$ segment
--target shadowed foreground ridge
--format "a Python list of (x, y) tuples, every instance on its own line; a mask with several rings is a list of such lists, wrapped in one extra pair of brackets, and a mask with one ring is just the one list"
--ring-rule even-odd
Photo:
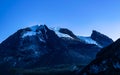
[(79, 75), (85, 75), (83, 74), (88, 75), (120, 75), (120, 39), (119, 39), (110, 45), (104, 48), (99, 52), (98, 53), (96, 59), (94, 60), (87, 66), (81, 71)]

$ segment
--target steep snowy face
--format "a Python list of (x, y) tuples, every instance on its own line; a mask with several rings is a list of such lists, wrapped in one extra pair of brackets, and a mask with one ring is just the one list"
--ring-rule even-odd
[(27, 29), (23, 32), (22, 37), (23, 38), (34, 36), (37, 36), (41, 42), (45, 42), (44, 34), (45, 35), (47, 39), (46, 31), (47, 33), (47, 30), (44, 25), (36, 25), (34, 26), (33, 26), (26, 28)]
[(62, 33), (60, 31), (61, 28), (55, 27), (56, 28), (51, 28), (51, 30), (52, 30), (60, 37), (65, 37), (72, 38), (70, 35)]
[(40, 26), (41, 29), (45, 27), (43, 25), (39, 26), (41, 25), (37, 25), (29, 27), (32, 31), (36, 31)]
[(89, 37), (78, 36), (79, 38), (80, 39), (84, 41), (89, 44), (94, 44), (98, 45), (96, 41), (95, 41)]
[[(33, 63), (37, 62), (40, 58), (42, 56), (49, 52), (47, 45), (46, 47), (46, 42), (48, 38), (48, 30), (50, 29), (46, 29), (48, 28), (44, 25), (37, 25), (35, 26), (29, 27), (22, 29), (19, 30), (15, 33), (9, 37), (4, 41), (0, 44), (0, 56), (2, 56), (2, 59), (0, 59), (1, 62), (0, 63), (9, 62), (8, 64), (13, 67), (17, 66), (18, 67), (27, 67)], [(8, 61), (9, 57), (11, 57), (10, 61), (9, 59)], [(22, 64), (21, 66), (19, 65)], [(14, 64), (15, 63), (17, 64)]]
[(100, 47), (101, 48), (103, 47), (90, 37), (88, 37), (78, 36), (79, 39), (88, 44), (94, 44)]
[[(64, 47), (64, 45), (65, 43), (56, 35), (54, 31), (50, 30), (46, 25), (39, 25), (41, 26), (36, 25), (36, 26), (29, 27), (22, 29), (19, 30), (15, 33), (9, 37), (4, 41), (0, 44), (0, 54), (1, 52), (0, 56), (2, 56), (2, 59), (1, 57), (0, 61), (2, 61), (2, 63), (7, 62), (10, 62), (15, 63), (13, 62), (17, 63), (15, 65), (10, 63), (8, 64), (13, 67), (15, 66), (20, 67), (29, 67), (27, 66), (34, 64), (35, 66), (35, 63), (39, 61), (39, 63), (42, 63), (42, 60), (44, 63), (43, 64), (48, 63), (46, 62), (48, 57), (51, 57), (50, 59), (52, 59), (57, 56), (52, 57), (51, 53), (59, 56), (59, 54), (61, 55), (66, 51), (66, 47)], [(9, 57), (12, 57), (12, 59), (8, 61), (7, 60), (8, 56)], [(45, 62), (44, 62), (43, 59), (44, 58), (45, 58)], [(22, 64), (21, 66), (18, 64)], [(40, 57), (45, 56), (42, 58)], [(62, 55), (65, 56), (67, 55)], [(61, 61), (62, 63), (62, 58)], [(6, 60), (4, 60), (5, 58)], [(49, 60), (51, 61), (53, 60)], [(57, 61), (57, 58), (56, 59)]]
[(94, 30), (93, 31), (90, 37), (78, 36), (76, 36), (73, 32), (66, 28), (51, 28), (51, 30), (52, 30), (58, 35), (56, 36), (63, 37), (64, 37), (72, 39), (78, 40), (87, 44), (94, 44), (101, 48), (102, 48), (112, 43), (113, 42), (112, 39), (111, 39), (105, 35), (98, 32)]
[(23, 34), (22, 38), (29, 36), (33, 36), (36, 35), (36, 32), (30, 31), (28, 32), (27, 32), (24, 34)]
[(36, 26), (32, 26), (24, 29), (23, 30), (21, 34), (21, 40), (19, 42), (19, 47), (18, 47), (20, 51), (24, 52), (28, 51), (26, 52), (32, 52), (31, 55), (33, 57), (38, 58), (43, 55), (47, 53), (48, 52), (46, 48), (46, 42), (48, 38), (48, 34), (47, 34), (49, 29), (46, 29), (48, 28), (44, 25), (34, 25)]
[(39, 28), (39, 25), (37, 25), (29, 27), (29, 30), (31, 31), (27, 31), (23, 34), (22, 38), (26, 37), (27, 36), (33, 36), (37, 34), (36, 30)]

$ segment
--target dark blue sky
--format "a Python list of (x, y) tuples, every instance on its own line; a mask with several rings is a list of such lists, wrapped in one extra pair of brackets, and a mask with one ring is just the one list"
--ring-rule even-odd
[(76, 34), (78, 34), (82, 36), (89, 36), (91, 33), (93, 29), (105, 34), (115, 40), (120, 37), (120, 0), (0, 0), (0, 42), (7, 38), (10, 35), (17, 31), (18, 29), (33, 25), (40, 24), (45, 24), (49, 26), (47, 27), (66, 27), (70, 29)]

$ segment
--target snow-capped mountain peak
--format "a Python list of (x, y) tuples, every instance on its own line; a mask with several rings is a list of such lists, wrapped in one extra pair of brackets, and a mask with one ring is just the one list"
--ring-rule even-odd
[(22, 37), (23, 38), (28, 37), (26, 36), (31, 36), (36, 35), (36, 32), (32, 31), (31, 31), (24, 33)]
[[(87, 44), (94, 44), (100, 47), (101, 48), (102, 48), (108, 45), (113, 42), (112, 39), (111, 39), (105, 35), (100, 33), (101, 32), (99, 32), (95, 30), (93, 30), (91, 36), (86, 36), (88, 37), (84, 36), (78, 36), (73, 33), (73, 32), (66, 28), (62, 28), (56, 27), (55, 28), (51, 28), (51, 30), (53, 30), (57, 35), (58, 36), (61, 38), (62, 37), (64, 37), (78, 40), (79, 41), (83, 42)], [(99, 41), (100, 39), (101, 41)], [(104, 41), (102, 41), (103, 39)], [(107, 41), (105, 41), (105, 40), (106, 40)]]
[(56, 27), (50, 29), (52, 30), (60, 37), (65, 37), (72, 38), (70, 35), (62, 33), (61, 34), (60, 29), (62, 28)]
[(31, 37), (32, 36), (37, 36), (41, 42), (45, 42), (44, 34), (45, 35), (47, 40), (47, 34), (46, 36), (47, 29), (45, 25), (34, 25), (36, 26), (27, 27), (24, 31), (22, 35), (22, 38), (26, 38), (27, 36)]
[[(33, 32), (34, 30), (34, 32), (38, 29), (39, 25), (35, 25), (28, 28), (30, 28)], [(43, 27), (43, 25), (40, 26)]]
[[(98, 46), (97, 43), (99, 40), (96, 43), (95, 40), (90, 37), (88, 38), (78, 38), (73, 32), (66, 28), (60, 28), (55, 31), (51, 29), (50, 29), (45, 25), (35, 25), (37, 26), (33, 26), (22, 29), (19, 30), (9, 37), (4, 41), (0, 44), (0, 57), (1, 55), (0, 61), (0, 65), (1, 69), (5, 67), (5, 71), (2, 72), (6, 72), (9, 68), (26, 68), (31, 67), (33, 68), (43, 66), (49, 66), (61, 64), (88, 64), (89, 62), (90, 61), (95, 58), (96, 53), (102, 48)], [(64, 35), (70, 36), (68, 37), (59, 37), (59, 35), (57, 33)], [(83, 40), (87, 42), (80, 41)], [(96, 38), (95, 35), (94, 38)], [(105, 43), (105, 42), (106, 41), (102, 42)], [(5, 66), (8, 65), (7, 67)], [(7, 75), (9, 74), (4, 74)], [(101, 39), (103, 39), (102, 37)], [(108, 38), (107, 40), (109, 40)], [(2, 64), (2, 68), (1, 66)], [(73, 39), (70, 39), (71, 38)]]
[(113, 44), (113, 40), (107, 36), (95, 30), (93, 30), (91, 36), (92, 39), (94, 40), (100, 45), (104, 47), (105, 47), (111, 44), (112, 42)]

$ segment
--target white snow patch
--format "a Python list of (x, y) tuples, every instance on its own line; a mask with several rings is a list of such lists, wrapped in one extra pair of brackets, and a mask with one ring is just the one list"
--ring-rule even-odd
[[(24, 38), (28, 36), (33, 36), (37, 35), (38, 36), (40, 41), (43, 42), (45, 42), (45, 40), (44, 40), (42, 32), (39, 30), (37, 33), (36, 31), (38, 28), (43, 29), (44, 28), (46, 34), (47, 31), (43, 25), (36, 25), (34, 26), (28, 27), (32, 30), (30, 31), (25, 32), (22, 36), (22, 38)], [(46, 37), (47, 39), (47, 34)]]
[(59, 27), (55, 27), (53, 28), (49, 28), (52, 30), (59, 36), (57, 37), (68, 37), (74, 39), (72, 37), (67, 34), (66, 34), (59, 32), (60, 28)]
[(89, 37), (78, 36), (79, 39), (89, 44), (94, 44), (100, 47), (101, 48), (103, 47), (100, 45), (95, 41), (91, 38)]
[(40, 29), (45, 29), (45, 26), (43, 25), (36, 25), (29, 27), (32, 31), (37, 32), (35, 31), (39, 28)]
[(25, 32), (22, 36), (22, 38), (24, 38), (28, 36), (32, 36), (36, 35), (36, 31), (39, 26), (40, 25), (35, 25), (30, 27), (28, 27), (32, 30), (30, 31)]
[(46, 41), (40, 37), (39, 38), (40, 41), (45, 43)]
[(87, 43), (92, 44), (96, 44), (97, 45), (96, 41), (92, 40), (90, 37), (86, 37), (78, 36), (78, 38), (86, 42)]
[(30, 29), (35, 32), (39, 26), (40, 25), (33, 25), (35, 26), (31, 26)]
[(22, 37), (23, 38), (27, 37), (28, 36), (32, 36), (36, 35), (36, 32), (30, 31), (25, 33), (24, 33)]

